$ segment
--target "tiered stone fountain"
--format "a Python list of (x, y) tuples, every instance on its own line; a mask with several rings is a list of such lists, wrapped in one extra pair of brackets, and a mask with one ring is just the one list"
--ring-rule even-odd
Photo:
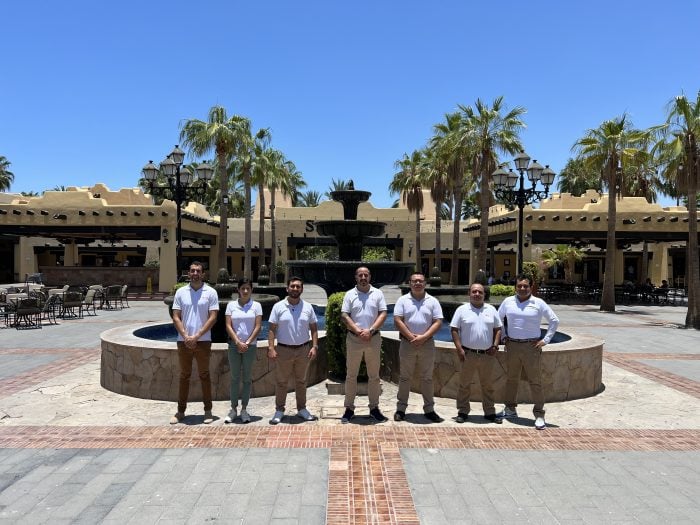
[(343, 206), (343, 219), (318, 221), (315, 224), (318, 234), (334, 238), (338, 247), (339, 261), (287, 261), (289, 274), (301, 277), (306, 283), (315, 284), (323, 288), (327, 295), (340, 291), (347, 291), (356, 285), (354, 273), (358, 266), (366, 266), (370, 270), (372, 284), (377, 287), (389, 284), (398, 284), (407, 280), (414, 267), (414, 262), (378, 261), (362, 261), (362, 252), (365, 240), (369, 237), (381, 236), (384, 232), (387, 223), (356, 219), (359, 204), (368, 200), (371, 195), (368, 191), (355, 190), (350, 182), (350, 189), (331, 192), (331, 198)]

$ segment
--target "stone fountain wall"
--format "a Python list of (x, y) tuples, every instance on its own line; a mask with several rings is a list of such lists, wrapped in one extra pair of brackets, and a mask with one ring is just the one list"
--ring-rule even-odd
[[(176, 343), (143, 339), (133, 335), (133, 330), (141, 327), (131, 327), (127, 329), (116, 328), (103, 332), (101, 336), (101, 384), (104, 388), (113, 392), (138, 398), (171, 401), (177, 401), (179, 381), (179, 368)], [(230, 369), (228, 361), (228, 346), (224, 343), (213, 343), (210, 367), (213, 400), (230, 400)], [(258, 342), (257, 356), (252, 369), (252, 397), (273, 396), (275, 389), (275, 364), (267, 359), (267, 341)], [(326, 379), (328, 369), (324, 342), (320, 339), (318, 356), (310, 363), (307, 373), (307, 385), (313, 385)], [(189, 401), (202, 401), (201, 387), (194, 362), (189, 397)], [(289, 392), (293, 392), (293, 382), (290, 382)]]
[[(602, 363), (603, 341), (592, 337), (569, 333), (571, 340), (544, 346), (541, 363), (542, 383), (546, 402), (556, 402), (589, 397), (602, 391)], [(462, 365), (452, 343), (436, 341), (436, 357), (433, 378), (435, 396), (456, 399), (459, 384), (459, 377)], [(399, 335), (383, 332), (383, 347), (382, 374), (383, 378), (395, 383), (399, 382)], [(496, 356), (497, 362), (495, 368), (495, 402), (503, 402), (506, 379), (506, 356), (502, 346)], [(529, 385), (523, 374), (518, 391), (518, 402), (532, 403)], [(476, 372), (472, 378), (471, 401), (481, 401), (481, 390), (478, 376)], [(417, 370), (411, 385), (411, 391), (420, 393), (420, 377)]]
[[(179, 373), (176, 343), (143, 339), (132, 334), (137, 327), (121, 327), (102, 332), (101, 385), (110, 391), (138, 398), (177, 401)], [(602, 340), (577, 334), (571, 334), (571, 340), (546, 346), (542, 358), (542, 378), (546, 401), (562, 401), (592, 396), (602, 391)], [(434, 378), (435, 395), (448, 398), (456, 398), (461, 364), (451, 343), (438, 341)], [(213, 343), (210, 370), (214, 400), (230, 400), (229, 385), (230, 377), (226, 343)], [(273, 396), (275, 387), (274, 376), (275, 365), (267, 359), (267, 342), (259, 342), (253, 369), (252, 397)], [(398, 333), (382, 332), (383, 350), (382, 376), (384, 380), (399, 383)], [(319, 356), (311, 362), (307, 374), (307, 385), (316, 384), (326, 379), (328, 371), (325, 332), (319, 331)], [(497, 353), (495, 385), (497, 402), (502, 402), (505, 386), (505, 352)], [(201, 401), (201, 389), (194, 365), (189, 401)], [(522, 378), (519, 390), (519, 402), (531, 402), (529, 384)], [(478, 378), (475, 374), (471, 401), (481, 401), (481, 395)], [(412, 391), (420, 393), (420, 378), (416, 374), (412, 382)], [(294, 391), (291, 382), (288, 391)]]

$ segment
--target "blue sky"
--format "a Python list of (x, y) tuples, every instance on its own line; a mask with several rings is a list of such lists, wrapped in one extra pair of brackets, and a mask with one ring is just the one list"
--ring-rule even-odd
[(522, 136), (528, 154), (559, 172), (571, 155), (573, 141), (605, 120), (627, 112), (637, 128), (662, 123), (667, 102), (682, 91), (693, 97), (700, 87), (700, 41), (697, 37), (700, 2), (672, 0), (663, 3), (622, 1), (538, 2), (299, 1), (100, 2), (90, 1), (41, 2), (30, 0), (3, 4), (0, 37), (2, 77), (0, 84), (0, 155), (6, 156), (16, 177), (10, 191), (42, 191), (60, 185), (90, 185), (102, 181), (113, 189), (135, 186), (146, 161), (162, 159), (178, 141), (180, 121), (190, 118), (204, 119), (214, 103), (251, 119), (255, 128), (270, 127), (274, 146), (296, 163), (310, 189), (326, 192), (332, 179), (354, 179), (356, 188), (372, 190), (374, 206), (390, 206), (394, 199), (387, 191), (397, 158), (425, 145), (435, 125), (458, 106), (503, 95), (508, 106), (525, 106), (527, 128)]

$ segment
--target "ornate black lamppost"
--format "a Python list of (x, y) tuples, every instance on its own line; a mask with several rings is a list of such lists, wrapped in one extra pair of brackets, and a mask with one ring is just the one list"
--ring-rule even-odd
[[(555, 177), (555, 173), (548, 166), (543, 167), (535, 160), (530, 164), (530, 157), (522, 150), (514, 159), (515, 168), (519, 171), (519, 176), (511, 169), (507, 171), (501, 166), (491, 174), (495, 187), (495, 194), (496, 198), (518, 208), (517, 263), (517, 274), (522, 273), (523, 261), (523, 208), (527, 205), (547, 197), (549, 188)], [(529, 189), (524, 187), (524, 175), (525, 171), (532, 185)], [(541, 182), (545, 190), (536, 189), (537, 182)], [(519, 188), (515, 187), (519, 179)]]
[[(202, 163), (195, 168), (197, 178), (195, 179), (191, 171), (187, 168), (182, 168), (185, 152), (176, 145), (172, 152), (161, 162), (159, 167), (151, 161), (141, 170), (150, 194), (165, 197), (169, 196), (168, 191), (176, 204), (176, 265), (179, 278), (182, 267), (182, 241), (181, 212), (182, 204), (195, 196), (203, 196), (215, 170), (207, 163)], [(167, 177), (167, 184), (156, 183), (159, 172)]]

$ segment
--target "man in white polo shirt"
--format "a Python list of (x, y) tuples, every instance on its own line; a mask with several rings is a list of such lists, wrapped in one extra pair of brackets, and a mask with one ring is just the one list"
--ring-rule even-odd
[(470, 408), (471, 385), (474, 372), (478, 372), (482, 396), (482, 406), (484, 413), (484, 419), (501, 424), (502, 420), (495, 415), (493, 374), (500, 337), (502, 324), (497, 312), (493, 306), (484, 302), (485, 292), (483, 285), (474, 282), (469, 289), (470, 302), (457, 308), (451, 322), (451, 335), (462, 365), (457, 396), (457, 411), (456, 423), (463, 423), (467, 421)]
[(174, 327), (178, 333), (177, 344), (180, 373), (177, 411), (169, 423), (176, 424), (184, 419), (188, 400), (193, 358), (197, 363), (198, 374), (201, 383), (204, 406), (204, 424), (211, 424), (214, 420), (212, 413), (212, 398), (209, 366), (211, 351), (211, 329), (217, 318), (219, 307), (217, 292), (204, 282), (203, 264), (197, 261), (190, 263), (188, 275), (191, 282), (176, 291), (172, 305)]
[[(530, 278), (520, 274), (516, 279), (516, 295), (505, 298), (498, 311), (499, 316), (505, 327), (505, 344), (507, 369), (507, 378), (505, 396), (505, 409), (498, 415), (504, 418), (517, 418), (517, 395), (521, 372), (524, 369), (528, 379), (534, 404), (535, 427), (540, 430), (545, 428), (544, 395), (541, 382), (541, 358), (542, 348), (551, 341), (559, 325), (559, 319), (549, 306), (540, 298), (532, 296)], [(544, 337), (541, 336), (541, 322), (543, 317), (548, 320), (548, 329)]]
[(379, 376), (380, 364), (381, 338), (379, 330), (387, 316), (387, 307), (383, 292), (370, 284), (371, 275), (368, 267), (358, 267), (355, 272), (356, 286), (345, 294), (341, 309), (341, 318), (347, 327), (346, 346), (346, 364), (347, 372), (345, 386), (345, 411), (341, 419), (341, 423), (348, 423), (354, 416), (355, 405), (354, 403), (357, 391), (357, 377), (364, 356), (369, 381), (368, 388), (370, 415), (376, 422), (384, 422), (388, 420), (379, 410), (380, 380)]
[(317, 318), (311, 304), (302, 300), (303, 282), (301, 278), (291, 276), (287, 284), (287, 298), (274, 304), (269, 319), (268, 346), (268, 356), (276, 365), (275, 378), (276, 382), (275, 393), (276, 411), (269, 423), (275, 425), (281, 422), (284, 415), (289, 378), (294, 376), (297, 410), (297, 416), (306, 421), (312, 421), (316, 418), (306, 409), (306, 374), (309, 361), (316, 357), (318, 346)]
[(441, 306), (437, 300), (425, 291), (425, 276), (420, 273), (413, 273), (410, 278), (410, 292), (400, 297), (394, 308), (394, 323), (400, 334), (399, 358), (400, 362), (400, 376), (396, 411), (393, 419), (398, 422), (404, 420), (410, 392), (411, 381), (417, 366), (421, 379), (421, 390), (424, 404), (423, 408), (425, 417), (432, 422), (440, 423), (444, 420), (434, 411), (434, 396), (433, 377), (435, 354), (434, 334), (440, 329), (443, 317)]

